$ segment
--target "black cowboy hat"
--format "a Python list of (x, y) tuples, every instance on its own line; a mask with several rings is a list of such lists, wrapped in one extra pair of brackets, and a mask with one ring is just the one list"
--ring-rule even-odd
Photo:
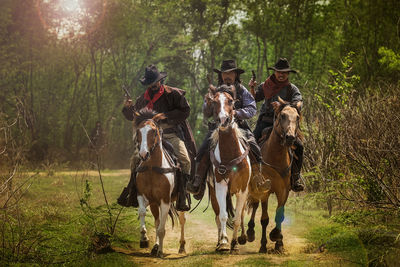
[(285, 58), (280, 58), (277, 62), (273, 67), (268, 67), (268, 69), (276, 71), (284, 72), (288, 72), (297, 73), (297, 71), (290, 68), (290, 66), (288, 60)]
[(146, 86), (150, 85), (159, 81), (167, 76), (167, 73), (165, 72), (159, 72), (156, 66), (152, 64), (145, 68), (145, 75), (140, 79), (138, 80), (140, 81), (142, 85)]
[(223, 60), (222, 64), (221, 65), (221, 70), (215, 69), (212, 70), (217, 73), (225, 72), (236, 71), (238, 75), (239, 75), (245, 72), (243, 69), (237, 68), (235, 60)]

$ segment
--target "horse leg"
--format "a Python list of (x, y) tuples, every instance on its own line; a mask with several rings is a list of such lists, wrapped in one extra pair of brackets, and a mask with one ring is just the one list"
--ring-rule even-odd
[(162, 258), (163, 256), (163, 242), (165, 235), (165, 226), (168, 215), (168, 214), (170, 207), (170, 203), (164, 203), (163, 199), (162, 201), (161, 199), (160, 211), (160, 215), (159, 224), (157, 228), (157, 236), (159, 240), (159, 245), (158, 250), (156, 256)]
[(245, 205), (244, 205), (241, 216), (241, 236), (238, 237), (238, 241), (240, 245), (242, 245), (246, 244), (247, 240), (247, 237), (245, 233), (244, 220), (245, 209)]
[(138, 211), (139, 216), (140, 220), (140, 231), (141, 235), (140, 242), (140, 248), (148, 248), (149, 244), (149, 240), (147, 234), (147, 230), (145, 225), (145, 221), (147, 201), (145, 200), (143, 196), (140, 195), (137, 197), (139, 206)]
[(152, 213), (155, 220), (156, 238), (155, 243), (151, 251), (151, 255), (154, 256), (156, 256), (159, 248), (159, 239), (157, 231), (158, 228), (160, 223), (160, 219), (159, 212), (160, 214), (159, 207), (160, 206), (153, 204), (151, 204), (150, 207)]
[(228, 217), (228, 214), (226, 208), (226, 196), (228, 192), (228, 186), (226, 182), (225, 181), (221, 181), (221, 183), (215, 183), (215, 187), (216, 195), (217, 200), (219, 209), (219, 220), (221, 225), (221, 229), (219, 237), (219, 244), (216, 250), (219, 251), (225, 251), (229, 250), (228, 239), (228, 237), (226, 231), (226, 225)]
[(185, 248), (185, 243), (186, 243), (184, 235), (184, 228), (186, 220), (186, 213), (184, 212), (178, 211), (179, 219), (181, 230), (180, 246), (178, 254), (179, 253), (186, 253)]
[(284, 221), (284, 206), (286, 202), (289, 193), (287, 189), (284, 189), (283, 192), (276, 192), (277, 197), (278, 201), (278, 206), (276, 210), (275, 221), (276, 225), (274, 229), (270, 232), (270, 237), (271, 241), (275, 241), (275, 251), (279, 253), (283, 253), (283, 237), (281, 229), (282, 222)]
[(262, 232), (261, 245), (259, 251), (259, 253), (267, 253), (267, 236), (266, 232), (267, 226), (269, 222), (268, 209), (268, 197), (264, 202), (260, 203), (262, 204), (262, 215), (260, 221), (262, 228)]
[(252, 203), (252, 211), (251, 218), (248, 223), (248, 229), (246, 233), (247, 233), (247, 239), (249, 242), (253, 242), (255, 239), (255, 233), (254, 229), (255, 225), (254, 221), (257, 209), (259, 205), (259, 204), (258, 200), (253, 200), (256, 201)]
[(216, 215), (215, 217), (215, 221), (218, 229), (218, 236), (217, 245), (216, 247), (218, 248), (220, 244), (221, 227), (221, 223), (218, 215), (219, 213), (219, 208), (215, 193), (215, 189), (208, 184), (208, 187), (210, 191), (211, 203), (213, 209)]
[(235, 209), (236, 211), (234, 221), (234, 226), (232, 239), (231, 244), (231, 253), (237, 253), (239, 249), (237, 244), (238, 242), (237, 238), (238, 234), (238, 230), (241, 224), (242, 217), (243, 213), (243, 209), (247, 198), (248, 191), (247, 187), (244, 192), (239, 192), (237, 195), (236, 207)]

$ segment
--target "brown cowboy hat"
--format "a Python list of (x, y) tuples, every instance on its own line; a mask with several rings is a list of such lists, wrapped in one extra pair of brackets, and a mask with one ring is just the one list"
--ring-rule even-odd
[(268, 69), (276, 71), (284, 72), (288, 72), (297, 73), (297, 71), (290, 68), (290, 66), (288, 60), (285, 58), (280, 58), (273, 67), (268, 67)]
[(167, 76), (167, 73), (165, 72), (159, 72), (156, 66), (152, 64), (145, 68), (145, 75), (141, 78), (139, 80), (143, 86), (148, 86), (155, 83), (159, 81)]
[(243, 69), (237, 68), (237, 66), (235, 60), (223, 60), (223, 61), (221, 65), (221, 70), (215, 69), (212, 70), (217, 73), (225, 72), (236, 71), (238, 75), (239, 75), (245, 72)]

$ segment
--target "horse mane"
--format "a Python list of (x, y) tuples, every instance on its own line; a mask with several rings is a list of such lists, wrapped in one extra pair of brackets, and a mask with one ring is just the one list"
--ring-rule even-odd
[(216, 88), (216, 92), (224, 92), (229, 94), (234, 100), (235, 98), (236, 92), (233, 92), (231, 86), (230, 86), (223, 84)]
[(138, 112), (135, 117), (135, 121), (134, 122), (136, 127), (144, 121), (147, 120), (152, 119), (155, 115), (159, 114), (153, 110), (149, 109), (150, 108), (145, 107)]
[[(239, 139), (245, 140), (245, 135), (246, 137), (244, 130), (240, 129), (235, 122), (234, 122), (232, 127), (236, 134), (239, 140), (241, 140)], [(219, 132), (219, 128), (216, 128), (212, 133), (210, 138), (211, 140), (211, 147), (215, 147), (218, 142), (219, 138), (218, 134)]]

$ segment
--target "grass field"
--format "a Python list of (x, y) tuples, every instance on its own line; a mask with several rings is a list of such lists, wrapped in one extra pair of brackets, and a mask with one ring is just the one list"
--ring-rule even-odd
[[(8, 265), (14, 261), (19, 261), (22, 265), (35, 265), (58, 264), (70, 266), (200, 266), (365, 266), (368, 261), (367, 252), (362, 243), (351, 228), (332, 222), (322, 211), (314, 208), (312, 203), (305, 201), (304, 197), (292, 195), (287, 205), (283, 230), (285, 251), (282, 255), (273, 253), (273, 243), (268, 243), (269, 254), (258, 254), (260, 235), (259, 214), (256, 223), (256, 241), (240, 247), (239, 255), (222, 254), (214, 252), (217, 239), (217, 231), (211, 206), (203, 213), (208, 204), (206, 198), (193, 213), (187, 215), (186, 232), (186, 255), (177, 254), (180, 234), (179, 225), (172, 229), (170, 220), (167, 224), (167, 231), (165, 240), (164, 259), (153, 258), (148, 255), (151, 249), (139, 249), (139, 226), (136, 209), (119, 207), (115, 202), (123, 187), (128, 183), (129, 170), (103, 171), (102, 176), (107, 199), (110, 204), (112, 216), (110, 218), (105, 202), (99, 177), (96, 172), (58, 172), (51, 176), (41, 173), (35, 178), (32, 185), (20, 203), (20, 222), (13, 230), (25, 231), (24, 239), (20, 246), (24, 248), (32, 246), (27, 256), (21, 248), (20, 254), (5, 249), (3, 244), (2, 262)], [(113, 251), (101, 254), (93, 253), (93, 236), (110, 233), (110, 228), (119, 212), (119, 218), (111, 238)], [(146, 219), (150, 240), (150, 248), (154, 243), (153, 219), (149, 211)], [(273, 196), (269, 210), (272, 223), (276, 203)], [(5, 234), (3, 239), (11, 239), (11, 234)], [(268, 232), (274, 227), (274, 223), (269, 224)], [(227, 234), (231, 238), (231, 230)], [(245, 220), (247, 225), (249, 216)]]

